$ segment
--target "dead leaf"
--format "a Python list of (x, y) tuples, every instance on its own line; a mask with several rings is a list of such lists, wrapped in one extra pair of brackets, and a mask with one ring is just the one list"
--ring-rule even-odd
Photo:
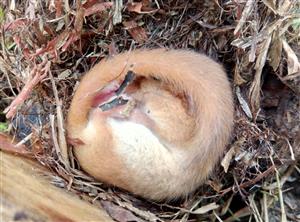
[(89, 16), (103, 11), (112, 7), (113, 5), (113, 3), (111, 2), (101, 2), (103, 3), (92, 4), (94, 5), (89, 5), (89, 7), (85, 8), (84, 15), (85, 16)]
[(279, 30), (276, 30), (273, 34), (272, 41), (270, 49), (269, 54), (268, 53), (270, 60), (270, 64), (272, 67), (274, 71), (276, 71), (279, 65), (281, 60), (282, 48), (282, 41), (279, 35)]
[(150, 2), (146, 0), (147, 1), (137, 2), (128, 2), (126, 5), (126, 9), (130, 12), (134, 12), (140, 14), (145, 14), (154, 13), (158, 11), (159, 9), (152, 8), (150, 5)]
[[(71, 32), (69, 35), (68, 40), (63, 44), (62, 49), (63, 52), (66, 51), (69, 46), (73, 43), (80, 39), (81, 35), (76, 32)], [(79, 48), (81, 46), (80, 44)], [(80, 49), (81, 51), (81, 48)]]
[(263, 3), (276, 14), (277, 14), (276, 10), (276, 6), (274, 0), (262, 0)]
[(120, 222), (125, 222), (134, 221), (140, 222), (145, 221), (137, 217), (131, 212), (109, 201), (103, 201), (102, 199), (101, 204), (102, 206), (113, 219)]
[(56, 18), (60, 18), (58, 17), (62, 16), (63, 7), (62, 4), (62, 0), (55, 0), (54, 5), (55, 3)]
[(246, 139), (244, 137), (240, 137), (231, 147), (229, 151), (227, 152), (225, 156), (221, 162), (222, 167), (223, 166), (225, 173), (227, 173), (230, 163), (234, 156), (239, 152), (240, 148), (245, 141)]
[(237, 98), (242, 109), (249, 119), (252, 119), (253, 117), (251, 111), (247, 102), (243, 97), (241, 94), (240, 88), (238, 87), (237, 86), (236, 91)]
[(25, 14), (27, 18), (32, 19), (32, 20), (36, 18), (36, 11), (37, 5), (38, 5), (36, 1), (28, 1), (28, 5), (25, 10)]
[(113, 15), (113, 25), (114, 25), (118, 24), (122, 22), (122, 14), (123, 4), (123, 0), (115, 0), (114, 10)]
[(191, 212), (193, 214), (204, 214), (212, 210), (214, 210), (218, 208), (219, 208), (219, 204), (218, 206), (215, 202), (213, 203), (211, 203), (207, 205), (201, 207)]
[(260, 99), (261, 81), (261, 77), (263, 68), (266, 62), (267, 56), (271, 41), (271, 36), (270, 36), (262, 43), (260, 52), (256, 60), (255, 68), (256, 70), (255, 76), (250, 88), (249, 97), (250, 97), (250, 101), (252, 112), (257, 112), (260, 106)]
[(287, 40), (282, 39), (282, 43), (284, 51), (286, 52), (287, 58), (288, 71), (288, 75), (293, 75), (291, 74), (299, 73), (300, 71), (300, 64), (297, 56), (290, 46), (286, 41)]
[(18, 19), (17, 19), (4, 25), (4, 31), (13, 31), (17, 29), (18, 28), (25, 27), (23, 26), (28, 26), (32, 21), (30, 19), (24, 18), (20, 18)]
[(235, 148), (236, 147), (232, 146), (229, 151), (228, 151), (224, 157), (221, 162), (221, 166), (224, 168), (224, 172), (227, 173), (228, 171), (229, 166), (232, 159), (235, 154)]
[(52, 54), (55, 56), (57, 56), (57, 52), (56, 51), (60, 49), (60, 48), (64, 46), (70, 35), (70, 34), (71, 33), (66, 30), (59, 35), (53, 39), (49, 41), (48, 42), (46, 46), (38, 49), (36, 51), (33, 55), (30, 56), (35, 57), (42, 54), (47, 53)]
[(278, 11), (277, 9), (278, 14), (282, 16), (286, 14), (287, 14), (287, 13), (293, 5), (294, 1), (292, 0), (293, 1), (289, 0), (285, 0), (280, 2), (281, 3), (278, 7)]
[(239, 63), (237, 60), (234, 70), (234, 84), (238, 86), (242, 85), (242, 84), (246, 83), (246, 80), (241, 76), (240, 71)]
[(77, 1), (77, 7), (75, 19), (74, 26), (76, 34), (77, 33), (81, 33), (83, 25), (84, 16), (85, 12), (85, 10), (82, 6), (81, 1)]
[(234, 35), (236, 35), (238, 33), (245, 23), (248, 17), (251, 13), (252, 9), (256, 3), (256, 1), (250, 0), (248, 0), (243, 10), (240, 20), (239, 20), (237, 25), (234, 31)]
[(135, 41), (139, 43), (143, 43), (148, 40), (148, 37), (146, 32), (144, 28), (140, 26), (134, 21), (133, 20), (131, 21), (124, 21), (123, 24), (126, 29)]
[(223, 184), (218, 181), (212, 180), (208, 180), (206, 183), (211, 187), (217, 192), (220, 192), (223, 186)]
[(12, 102), (12, 103), (2, 112), (6, 114), (6, 118), (12, 118), (16, 113), (18, 108), (30, 95), (34, 87), (40, 82), (47, 76), (50, 69), (51, 62), (50, 62), (46, 60), (42, 63), (34, 66), (34, 67), (30, 73), (30, 76), (22, 90), (18, 95)]
[(126, 7), (129, 12), (133, 12), (140, 13), (142, 12), (142, 8), (143, 6), (142, 2), (128, 2), (126, 6)]

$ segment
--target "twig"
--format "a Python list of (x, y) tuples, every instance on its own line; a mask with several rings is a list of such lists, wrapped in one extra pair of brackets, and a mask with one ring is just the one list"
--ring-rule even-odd
[(64, 162), (62, 157), (61, 150), (59, 146), (59, 145), (56, 132), (55, 127), (55, 116), (51, 114), (49, 117), (50, 121), (51, 130), (53, 143), (56, 153), (59, 159), (59, 161), (63, 163)]
[(115, 0), (114, 6), (113, 21), (113, 25), (115, 25), (122, 22), (122, 17), (123, 1), (121, 0)]
[(59, 147), (61, 151), (63, 162), (63, 163), (67, 169), (68, 168), (70, 167), (70, 164), (68, 156), (68, 150), (65, 133), (64, 121), (62, 109), (62, 103), (58, 96), (56, 85), (51, 72), (49, 72), (51, 83), (52, 83), (52, 87), (56, 103), (57, 120), (58, 132)]
[[(291, 165), (284, 174), (281, 178), (280, 183), (281, 186), (285, 185), (284, 184), (288, 179), (290, 175), (291, 175), (295, 168), (295, 165)], [(271, 190), (275, 189), (278, 185), (277, 182), (273, 182), (275, 183), (269, 185), (265, 187), (262, 188), (266, 190)]]
[(44, 62), (38, 65), (35, 65), (33, 69), (30, 74), (30, 79), (26, 83), (22, 90), (9, 106), (4, 110), (5, 115), (6, 113), (6, 118), (12, 118), (16, 113), (18, 108), (29, 96), (35, 86), (42, 80), (46, 77), (48, 73), (50, 68), (51, 63), (49, 60), (47, 63), (46, 59)]
[[(262, 173), (252, 180), (246, 182), (239, 185), (238, 187), (241, 188), (245, 188), (250, 186), (251, 185), (255, 184), (259, 181), (266, 177), (267, 176), (272, 172), (273, 172), (275, 168), (276, 167), (272, 166), (271, 167)], [(231, 191), (231, 190), (235, 190), (236, 186), (235, 186), (228, 188), (221, 191), (220, 190), (221, 195), (223, 195)]]

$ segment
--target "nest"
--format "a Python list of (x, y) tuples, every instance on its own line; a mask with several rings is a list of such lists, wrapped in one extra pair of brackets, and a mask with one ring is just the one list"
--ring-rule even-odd
[[(57, 186), (75, 193), (91, 203), (99, 202), (116, 221), (231, 221), (245, 218), (261, 221), (270, 219), (286, 221), (295, 221), (300, 219), (300, 207), (292, 203), (299, 203), (299, 191), (295, 188), (299, 185), (300, 171), (299, 167), (300, 147), (300, 64), (299, 60), (300, 50), (300, 2), (287, 0), (261, 1), (158, 1), (143, 0), (138, 2), (124, 1), (105, 2), (101, 0), (71, 1), (54, 0), (38, 1), (22, 1), (6, 0), (0, 7), (1, 42), (0, 67), (0, 107), (3, 111), (0, 115), (0, 130), (12, 135), (25, 145), (23, 149), (7, 150), (32, 157), (55, 172), (51, 182)], [(65, 119), (73, 93), (81, 78), (92, 66), (103, 58), (127, 50), (156, 47), (179, 48), (188, 48), (208, 55), (223, 64), (232, 83), (235, 99), (235, 129), (230, 143), (222, 161), (205, 185), (201, 187), (187, 198), (167, 203), (155, 203), (132, 195), (126, 192), (95, 181), (81, 171), (72, 153), (61, 153), (62, 147), (68, 146), (65, 136)]]

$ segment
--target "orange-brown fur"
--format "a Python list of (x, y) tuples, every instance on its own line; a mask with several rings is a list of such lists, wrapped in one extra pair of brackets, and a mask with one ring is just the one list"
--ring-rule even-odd
[[(233, 122), (233, 104), (230, 86), (222, 67), (207, 56), (184, 50), (176, 50), (157, 49), (153, 50), (138, 50), (117, 55), (107, 60), (103, 60), (84, 76), (74, 96), (68, 116), (68, 135), (71, 139), (83, 141), (75, 146), (75, 154), (84, 170), (99, 180), (112, 184), (148, 198), (159, 200), (176, 198), (190, 193), (203, 183), (220, 158), (229, 139)], [(113, 81), (121, 82), (129, 70), (133, 71), (140, 79), (128, 86), (127, 92), (133, 100), (137, 101), (137, 105), (130, 114), (129, 118), (119, 119), (114, 116), (122, 107), (117, 108), (107, 112), (103, 112), (98, 108), (93, 107), (93, 99), (99, 92)]]

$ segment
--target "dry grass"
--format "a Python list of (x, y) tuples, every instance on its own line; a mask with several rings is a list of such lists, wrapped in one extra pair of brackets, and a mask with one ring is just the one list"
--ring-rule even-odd
[[(104, 2), (100, 0), (73, 1), (61, 0), (37, 0), (25, 1), (5, 0), (0, 7), (1, 43), (0, 66), (0, 108), (4, 111), (0, 115), (1, 129), (21, 140), (34, 158), (55, 171), (57, 175), (52, 180), (53, 184), (76, 193), (86, 200), (103, 206), (111, 216), (120, 221), (132, 220), (149, 221), (234, 221), (244, 219), (258, 221), (293, 221), (300, 220), (300, 207), (294, 204), (299, 179), (300, 133), (300, 61), (300, 3), (292, 0), (204, 1), (179, 1), (144, 0), (140, 2)], [(71, 153), (60, 153), (61, 147), (67, 145), (65, 138), (64, 121), (72, 95), (82, 75), (105, 56), (136, 48), (162, 47), (189, 48), (205, 53), (224, 64), (232, 83), (236, 101), (235, 130), (231, 144), (220, 166), (205, 185), (187, 199), (168, 203), (153, 203), (133, 196), (123, 191), (98, 183), (80, 171)]]

